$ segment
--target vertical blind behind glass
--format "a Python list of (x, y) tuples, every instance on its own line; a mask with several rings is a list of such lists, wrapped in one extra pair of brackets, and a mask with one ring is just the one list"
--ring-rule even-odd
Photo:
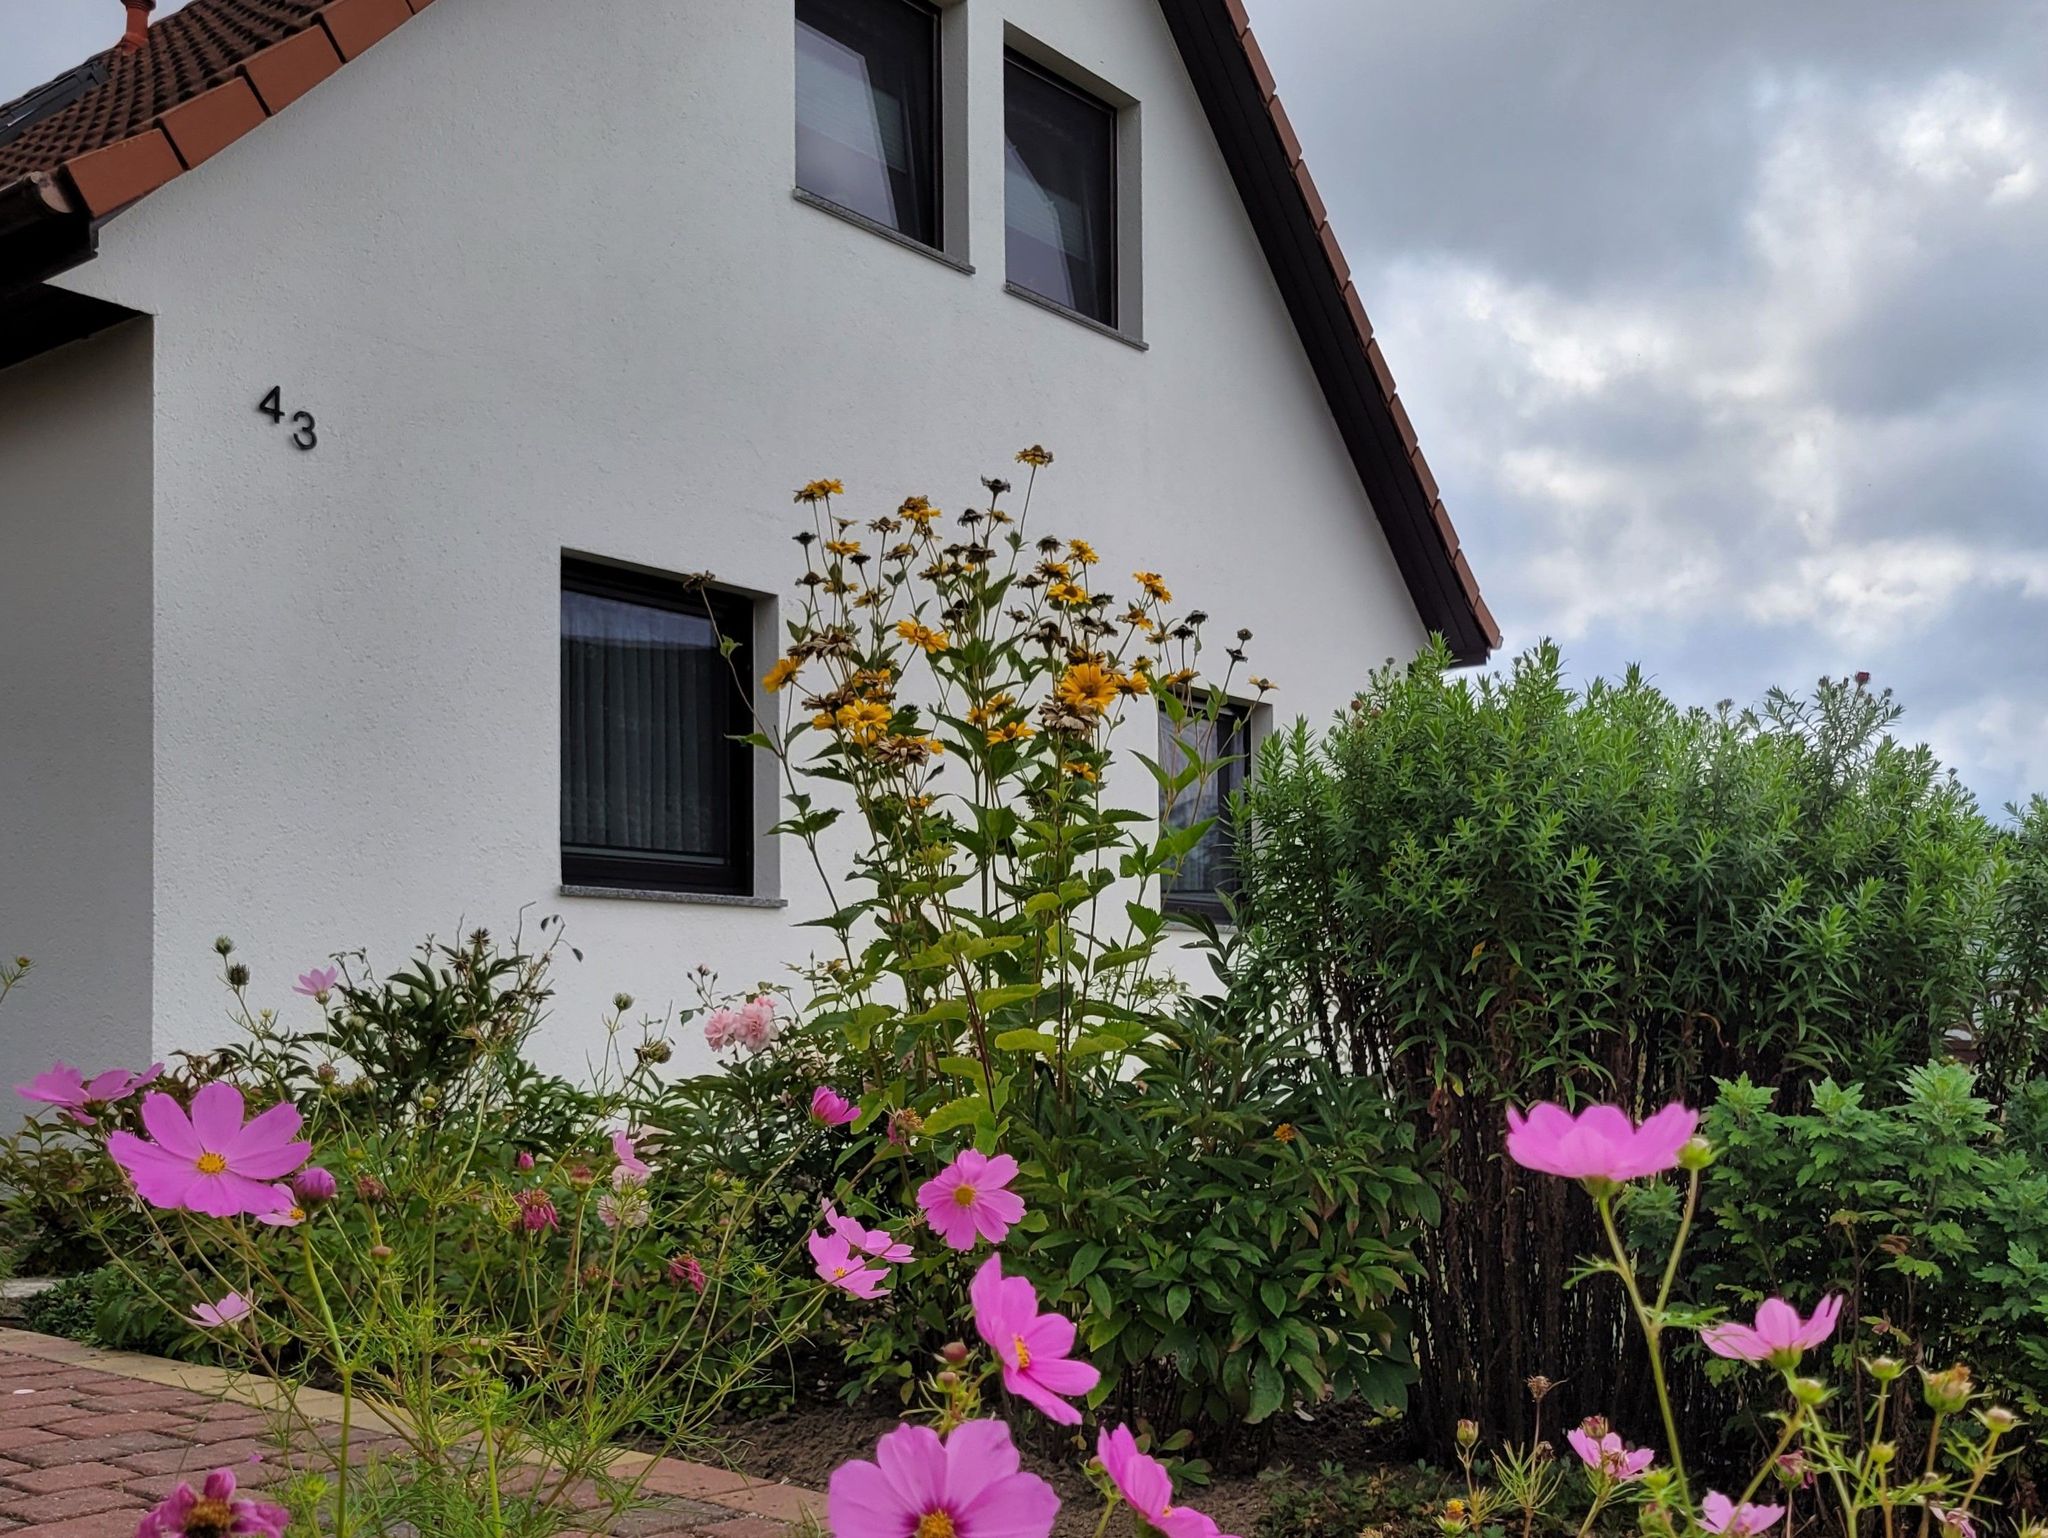
[(727, 716), (732, 683), (710, 619), (567, 590), (562, 593), (562, 837), (565, 847), (586, 851), (721, 860), (730, 841), (731, 761)]

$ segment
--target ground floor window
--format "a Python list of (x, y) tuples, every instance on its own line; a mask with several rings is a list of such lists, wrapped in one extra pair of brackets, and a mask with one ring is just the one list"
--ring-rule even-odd
[[(751, 679), (752, 604), (742, 597), (690, 587), (680, 579), (565, 557), (561, 593), (561, 846), (564, 884), (745, 894), (751, 889), (753, 829), (750, 750), (736, 739), (753, 729), (745, 681)], [(739, 643), (729, 656), (721, 649), (721, 634)]]

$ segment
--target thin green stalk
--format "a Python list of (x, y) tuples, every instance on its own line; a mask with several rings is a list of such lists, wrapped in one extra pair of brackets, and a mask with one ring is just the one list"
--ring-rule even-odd
[(1626, 1291), (1647, 1344), (1652, 1374), (1667, 1441), (1667, 1446), (1680, 1496), (1690, 1515), (1692, 1507), (1674, 1411), (1661, 1357), (1661, 1320), (1650, 1312), (1643, 1301), (1632, 1266), (1613, 1219), (1611, 1193), (1602, 1192), (1595, 1196), (1596, 1206)]
[(319, 1277), (317, 1265), (308, 1231), (302, 1226), (300, 1236), (304, 1268), (333, 1352), (342, 1385), (342, 1402), (339, 1429), (336, 1487), (336, 1538), (349, 1538), (347, 1506), (353, 1397), (353, 1364), (342, 1345), (340, 1333)]

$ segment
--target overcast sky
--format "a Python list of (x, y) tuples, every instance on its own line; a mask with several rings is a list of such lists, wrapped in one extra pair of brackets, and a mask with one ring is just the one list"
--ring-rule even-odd
[[(1904, 730), (1932, 741), (1990, 807), (2048, 782), (2048, 7), (2035, 0), (1731, 0), (1707, 5), (1591, 0), (1250, 0), (1252, 15), (1438, 479), (1511, 649), (1553, 635), (1581, 675), (1639, 662), (1684, 702), (1753, 701), (1769, 684), (1867, 668), (1910, 708)], [(0, 100), (66, 67), (119, 32), (115, 0), (0, 0)]]

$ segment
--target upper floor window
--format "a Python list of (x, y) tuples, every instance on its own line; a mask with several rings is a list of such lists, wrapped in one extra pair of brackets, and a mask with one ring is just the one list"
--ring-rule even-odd
[(1006, 58), (1006, 185), (1007, 277), (1011, 283), (1110, 327), (1117, 326), (1116, 110), (1012, 52)]
[[(736, 739), (753, 729), (748, 699), (739, 681), (752, 676), (748, 653), (753, 621), (750, 603), (733, 595), (685, 590), (680, 582), (565, 557), (561, 593), (561, 841), (564, 884), (745, 894), (751, 884), (752, 768), (747, 747)], [(740, 643), (730, 658), (721, 652), (721, 632)]]
[(1170, 776), (1177, 776), (1195, 761), (1213, 765), (1210, 772), (1166, 799), (1161, 812), (1168, 827), (1184, 829), (1207, 823), (1199, 842), (1163, 885), (1163, 907), (1170, 912), (1201, 912), (1217, 918), (1224, 916), (1224, 898), (1238, 892), (1238, 877), (1231, 806), (1246, 782), (1253, 744), (1251, 707), (1226, 702), (1211, 719), (1192, 714), (1177, 726), (1163, 709), (1160, 714), (1160, 764)]
[(929, 246), (938, 247), (941, 229), (938, 106), (939, 14), (927, 0), (797, 0), (796, 94), (797, 182), (801, 189)]

